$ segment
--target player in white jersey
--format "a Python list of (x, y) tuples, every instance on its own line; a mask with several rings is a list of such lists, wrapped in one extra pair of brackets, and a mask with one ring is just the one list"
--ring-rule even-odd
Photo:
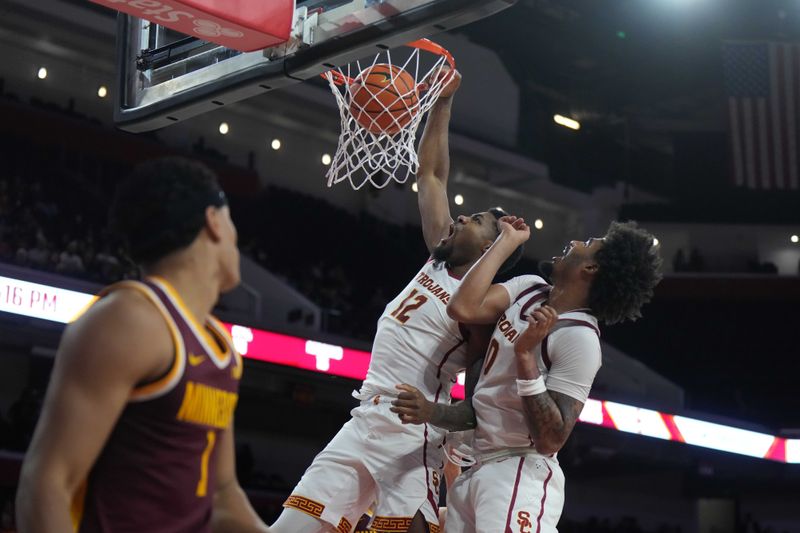
[[(452, 97), (461, 81), (457, 73), (430, 112), (420, 146), (420, 167), (417, 179), (423, 235), (431, 257), (398, 296), (388, 304), (379, 320), (368, 374), (360, 390), (353, 394), (362, 404), (351, 411), (352, 417), (312, 463), (284, 505), (284, 511), (271, 529), (274, 533), (349, 532), (374, 501), (371, 529), (378, 532), (438, 533), (438, 492), (443, 464), (442, 449), (446, 431), (435, 427), (403, 425), (390, 410), (390, 403), (398, 394), (397, 383), (411, 383), (430, 403), (450, 403), (450, 390), (458, 372), (467, 365), (470, 352), (475, 359), (481, 357), (487, 342), (447, 315), (447, 305), (465, 273), (492, 244), (499, 234), (498, 220), (506, 214), (499, 209), (459, 217), (454, 224), (450, 214), (446, 186), (449, 172), (448, 127)], [(510, 268), (521, 257), (521, 248), (509, 255), (504, 268)]]
[(398, 397), (395, 408), (405, 423), (429, 423), (452, 430), (467, 429), (477, 423), (472, 444), (477, 465), (456, 479), (448, 494), (446, 533), (554, 532), (564, 503), (564, 478), (555, 456), (569, 436), (589, 394), (594, 377), (601, 364), (598, 321), (610, 324), (639, 318), (641, 306), (649, 300), (658, 281), (661, 261), (652, 236), (632, 223), (613, 223), (605, 237), (582, 242), (572, 241), (550, 265), (552, 286), (539, 276), (522, 276), (501, 284), (491, 284), (500, 263), (531, 234), (524, 221), (511, 217), (501, 220), (502, 235), (469, 272), (447, 308), (451, 316), (467, 324), (496, 323), (472, 400), (452, 406), (433, 405), (414, 389)]

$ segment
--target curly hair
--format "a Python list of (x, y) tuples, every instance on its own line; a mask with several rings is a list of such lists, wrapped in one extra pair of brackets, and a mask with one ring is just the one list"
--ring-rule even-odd
[(126, 250), (131, 259), (139, 265), (149, 265), (176, 251), (188, 246), (197, 236), (205, 224), (205, 209), (209, 206), (221, 207), (227, 203), (214, 172), (204, 165), (188, 159), (176, 157), (166, 157), (148, 161), (139, 165), (118, 186), (110, 208), (111, 228), (123, 238)]
[(600, 321), (606, 324), (616, 324), (627, 320), (634, 321), (641, 316), (641, 307), (651, 300), (655, 287), (662, 278), (661, 269), (662, 261), (653, 235), (638, 226), (636, 222), (619, 223), (613, 221), (604, 239), (604, 244), (595, 254), (594, 258), (598, 265), (598, 269), (590, 289), (589, 298), (589, 306)]

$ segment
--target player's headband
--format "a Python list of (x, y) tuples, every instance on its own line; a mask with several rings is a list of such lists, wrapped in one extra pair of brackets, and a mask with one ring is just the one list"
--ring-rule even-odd
[(217, 190), (210, 195), (209, 201), (208, 205), (212, 205), (216, 207), (222, 207), (228, 204), (227, 198), (225, 194), (222, 190)]

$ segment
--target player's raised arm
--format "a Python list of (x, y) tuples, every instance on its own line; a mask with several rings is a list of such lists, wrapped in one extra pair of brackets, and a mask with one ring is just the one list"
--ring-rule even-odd
[(217, 533), (269, 533), (269, 529), (261, 520), (253, 509), (236, 476), (235, 453), (233, 434), (233, 424), (220, 434), (220, 440), (217, 463), (217, 482), (213, 500), (212, 523), (212, 532)]
[(441, 239), (446, 236), (452, 222), (447, 194), (447, 183), (450, 169), (448, 133), (453, 96), (460, 84), (461, 77), (458, 71), (451, 71), (445, 67), (439, 72), (439, 76), (453, 76), (452, 80), (445, 88), (437, 101), (430, 110), (419, 147), (419, 169), (417, 174), (418, 200), (421, 215), (423, 234), (428, 251), (432, 252)]
[(168, 327), (154, 306), (143, 297), (131, 291), (119, 290), (100, 301), (74, 324), (67, 328), (57, 355), (43, 410), (23, 465), (16, 505), (20, 531), (27, 533), (73, 533), (80, 514), (80, 492), (102, 448), (137, 384), (157, 378), (169, 368), (174, 350)]
[(494, 324), (510, 304), (508, 292), (501, 286), (492, 284), (494, 278), (505, 261), (530, 236), (530, 228), (519, 218), (510, 216), (501, 218), (498, 222), (501, 231), (499, 236), (488, 250), (467, 273), (459, 287), (449, 301), (447, 308), (448, 316), (465, 324)]

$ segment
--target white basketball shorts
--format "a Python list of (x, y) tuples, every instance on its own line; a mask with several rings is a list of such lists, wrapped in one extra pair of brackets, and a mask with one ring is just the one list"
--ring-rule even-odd
[(379, 533), (405, 532), (418, 511), (422, 511), (431, 533), (438, 533), (438, 495), (444, 456), (442, 446), (445, 433), (437, 428), (424, 425), (403, 425), (396, 414), (389, 411), (391, 398), (378, 396), (351, 411), (352, 419), (347, 422), (321, 453), (317, 455), (283, 506), (299, 510), (331, 524), (341, 532), (348, 533), (374, 501), (374, 510), (371, 529)]
[(453, 487), (448, 490), (445, 533), (556, 533), (564, 502), (564, 477), (557, 460), (537, 454), (525, 454), (501, 458), (480, 463), (457, 477)]

